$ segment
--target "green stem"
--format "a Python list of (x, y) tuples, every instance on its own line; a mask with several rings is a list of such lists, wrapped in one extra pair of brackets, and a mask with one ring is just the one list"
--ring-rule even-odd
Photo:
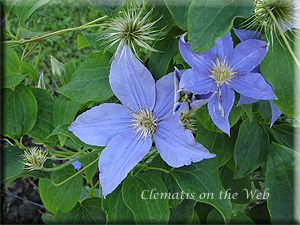
[(17, 139), (13, 139), (18, 146), (19, 148), (23, 149), (27, 149), (22, 143), (22, 139), (20, 139), (20, 143)]
[[(48, 148), (49, 152), (50, 150), (52, 154), (53, 151), (53, 153), (67, 156), (70, 156), (70, 154), (66, 152), (56, 150), (51, 148), (50, 146), (46, 145), (44, 145)], [(72, 156), (74, 153), (73, 151)]]
[(16, 146), (11, 142), (9, 142), (11, 141), (5, 138), (4, 139), (0, 139), (7, 142), (12, 146)]
[[(61, 169), (71, 164), (76, 161), (81, 159), (87, 156), (89, 154), (86, 154), (82, 155), (72, 160), (60, 165), (53, 168), (43, 168), (44, 171), (56, 171)], [(81, 152), (79, 152), (73, 155), (69, 159), (73, 157), (81, 154)]]
[(146, 169), (149, 169), (162, 171), (166, 173), (170, 173), (170, 171), (160, 168), (152, 167), (146, 167)]
[(21, 61), (23, 61), (25, 54), (26, 51), (28, 47), (28, 43), (25, 47), (21, 57)]
[[(65, 180), (57, 184), (52, 181), (50, 182), (55, 186), (60, 186), (67, 182), (76, 176), (80, 173), (85, 169), (87, 168), (99, 160), (98, 158), (96, 159), (89, 164), (85, 167), (80, 170), (76, 173)], [(77, 160), (80, 158), (75, 159)]]
[(158, 150), (153, 150), (153, 152), (151, 153), (142, 160), (145, 162), (151, 157), (158, 152), (156, 151)]
[(300, 64), (291, 47), (289, 43), (284, 34), (284, 32), (281, 27), (280, 24), (279, 24), (271, 10), (267, 7), (264, 8), (268, 11), (268, 12), (272, 18), (278, 29), (280, 33), (282, 38), (294, 60), (296, 64), (300, 71)]
[(17, 39), (11, 32), (8, 25), (8, 14), (6, 14), (6, 21), (5, 22), (7, 30), (9, 34), (13, 39), (17, 40)]
[(102, 25), (98, 24), (95, 24), (93, 25), (84, 25), (74, 28), (69, 28), (53, 32), (39, 37), (33, 38), (28, 40), (10, 41), (4, 41), (3, 44), (21, 45), (28, 43), (29, 43), (45, 39), (47, 38), (56, 36), (61, 35), (65, 33), (79, 30), (84, 29), (95, 27), (98, 27)]
[(90, 192), (83, 186), (83, 189), (88, 193)]
[(37, 58), (34, 68), (35, 70), (37, 66), (40, 59), (40, 57), (42, 49), (42, 43), (40, 43), (39, 53), (38, 54)]
[(20, 32), (21, 24), (19, 24), (16, 36), (17, 39), (18, 37)]

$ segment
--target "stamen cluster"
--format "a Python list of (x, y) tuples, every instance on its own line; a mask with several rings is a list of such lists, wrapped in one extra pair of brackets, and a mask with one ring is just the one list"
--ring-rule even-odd
[(219, 85), (219, 87), (224, 83), (228, 84), (230, 83), (232, 78), (237, 77), (237, 72), (234, 72), (233, 69), (235, 68), (230, 68), (232, 67), (228, 66), (228, 59), (226, 62), (226, 57), (223, 61), (218, 58), (216, 58), (216, 63), (212, 62), (213, 66), (214, 67), (210, 70), (209, 70), (212, 74), (208, 76), (214, 79), (218, 87)]
[(47, 152), (38, 147), (33, 147), (28, 150), (25, 150), (23, 155), (24, 161), (21, 162), (27, 165), (29, 170), (33, 170), (42, 169), (43, 167), (44, 162), (47, 160)]
[(134, 122), (128, 126), (134, 127), (133, 128), (134, 131), (135, 129), (135, 133), (141, 131), (141, 133), (139, 139), (139, 140), (142, 139), (144, 140), (155, 133), (157, 126), (157, 120), (158, 120), (155, 116), (152, 110), (147, 107), (145, 110), (143, 107), (140, 107), (139, 109), (131, 114), (132, 116), (131, 122), (132, 121)]

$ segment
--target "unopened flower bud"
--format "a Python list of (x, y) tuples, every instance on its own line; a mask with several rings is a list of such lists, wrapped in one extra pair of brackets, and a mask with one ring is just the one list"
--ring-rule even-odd
[(52, 56), (50, 57), (51, 65), (52, 74), (58, 78), (60, 80), (63, 75), (64, 75), (66, 71), (64, 65), (55, 58), (55, 57)]
[(41, 74), (38, 81), (38, 88), (41, 88), (46, 90), (45, 82), (44, 81), (44, 76), (42, 72)]
[(23, 155), (24, 161), (21, 162), (28, 166), (28, 168), (26, 169), (33, 170), (42, 169), (43, 167), (44, 162), (47, 160), (47, 152), (42, 150), (42, 148), (38, 147), (34, 147), (27, 150), (25, 150)]

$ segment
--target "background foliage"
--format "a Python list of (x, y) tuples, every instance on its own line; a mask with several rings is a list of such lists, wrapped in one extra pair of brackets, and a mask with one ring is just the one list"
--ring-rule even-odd
[[(32, 39), (69, 27), (32, 11), (36, 11), (73, 26), (78, 27), (108, 14), (107, 18), (116, 16), (125, 1), (105, 1), (100, 5), (98, 1), (48, 0), (2, 0), (6, 20), (2, 25), (5, 33), (3, 69), (2, 98), (3, 121), (1, 133), (3, 141), (11, 145), (0, 150), (3, 163), (1, 182), (8, 186), (18, 178), (34, 177), (39, 179), (39, 190), (42, 201), (48, 211), (51, 222), (72, 224), (91, 223), (196, 223), (294, 223), (294, 159), (297, 154), (294, 146), (295, 132), (299, 125), (295, 119), (294, 103), (295, 77), (293, 69), (294, 60), (282, 44), (281, 37), (275, 38), (261, 66), (262, 73), (266, 80), (271, 83), (278, 98), (274, 103), (283, 113), (276, 123), (270, 128), (271, 106), (264, 101), (244, 106), (235, 106), (230, 116), (231, 136), (224, 134), (211, 121), (206, 106), (201, 107), (191, 119), (198, 123), (193, 130), (196, 140), (218, 157), (175, 169), (170, 167), (162, 160), (153, 147), (142, 166), (143, 170), (134, 169), (113, 193), (103, 199), (98, 181), (94, 182), (93, 178), (97, 172), (97, 162), (103, 148), (83, 143), (67, 129), (77, 116), (91, 107), (106, 102), (118, 102), (110, 88), (108, 80), (111, 59), (114, 49), (104, 52), (105, 44), (98, 40), (104, 29), (101, 19), (94, 27), (86, 27), (35, 41)], [(150, 44), (160, 52), (150, 52), (142, 48), (138, 49), (138, 55), (153, 75), (156, 80), (177, 68), (184, 69), (189, 68), (180, 55), (178, 47), (178, 37), (187, 31), (189, 40), (194, 51), (205, 51), (212, 47), (217, 40), (231, 31), (235, 44), (240, 42), (232, 28), (238, 28), (241, 22), (252, 15), (254, 9), (253, 0), (237, 1), (226, 0), (214, 1), (197, 0), (179, 1), (177, 5), (171, 0), (149, 1), (147, 6), (156, 5), (152, 21), (162, 16), (156, 25), (157, 29), (164, 28), (159, 34), (162, 38)], [(49, 157), (41, 170), (28, 170), (21, 161), (25, 147), (22, 142), (24, 135), (29, 136), (37, 145), (46, 147)], [(56, 76), (52, 73), (50, 59), (51, 54), (64, 65), (65, 73), (61, 76)], [(78, 160), (83, 165), (83, 169), (76, 171), (71, 163)], [(171, 198), (155, 197), (155, 193), (169, 193)], [(146, 200), (141, 197), (144, 190), (151, 190), (143, 193)], [(153, 170), (149, 168), (158, 168), (162, 170)], [(294, 35), (288, 34), (292, 40)]]

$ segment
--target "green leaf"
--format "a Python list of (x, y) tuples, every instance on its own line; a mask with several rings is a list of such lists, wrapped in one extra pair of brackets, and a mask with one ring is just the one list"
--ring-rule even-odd
[(193, 0), (189, 0), (177, 2), (174, 2), (174, 0), (164, 0), (165, 3), (168, 8), (173, 19), (176, 25), (181, 29), (185, 31), (187, 30), (187, 19), (188, 9)]
[(212, 153), (216, 154), (216, 158), (217, 158), (219, 162), (219, 166), (223, 165), (231, 158), (233, 154), (234, 144), (234, 139), (229, 137), (228, 135), (224, 133), (220, 133), (210, 132), (206, 129), (199, 123), (198, 122), (196, 140), (200, 143)]
[[(159, 176), (163, 181), (168, 190), (169, 206), (170, 208), (174, 208), (176, 207), (184, 200), (185, 196), (184, 194), (171, 174), (163, 172), (159, 170), (153, 170), (152, 172)], [(149, 166), (153, 167), (160, 168), (167, 170), (171, 170), (172, 167), (169, 166), (160, 156), (161, 155), (157, 155), (150, 163)]]
[(172, 32), (171, 32), (165, 37), (161, 40), (159, 40), (154, 44), (153, 48), (159, 51), (160, 52), (152, 52), (148, 62), (149, 68), (149, 69), (155, 80), (157, 80), (166, 75), (171, 59), (177, 54), (179, 50), (178, 47), (178, 41), (173, 35), (174, 31)]
[(195, 206), (197, 202), (193, 200), (189, 199), (185, 199), (182, 203), (175, 208), (171, 208), (170, 211), (170, 217), (169, 224), (191, 224), (194, 214), (194, 206)]
[(218, 161), (217, 159), (206, 159), (202, 161), (197, 163), (192, 163), (191, 165), (179, 168), (176, 168), (171, 172), (181, 189), (187, 194), (189, 193), (188, 197), (193, 199), (197, 201), (207, 203), (215, 207), (222, 215), (225, 221), (226, 222), (230, 221), (232, 205), (229, 199), (224, 199), (224, 194), (225, 190), (222, 186), (220, 179)]
[(265, 130), (259, 123), (258, 119), (254, 116), (251, 124), (248, 118), (240, 125), (240, 127), (234, 150), (234, 157), (236, 168), (234, 174), (234, 179), (241, 178), (245, 176), (249, 173), (258, 168), (265, 160), (270, 146), (268, 133)]
[(90, 3), (102, 14), (103, 14), (113, 17), (111, 16), (115, 16), (119, 11), (125, 2), (125, 0), (100, 0), (102, 1), (96, 0), (89, 0)]
[(38, 107), (38, 111), (37, 120), (33, 128), (28, 134), (32, 137), (39, 140), (44, 142), (48, 142), (52, 143), (56, 141), (56, 138), (52, 137), (53, 138), (47, 138), (52, 132), (54, 128), (53, 119), (53, 110), (54, 100), (50, 92), (40, 88), (35, 88), (31, 87), (30, 90), (36, 98)]
[(266, 122), (270, 124), (271, 123), (272, 115), (272, 111), (270, 103), (270, 101), (259, 101), (255, 103), (254, 104), (254, 105), (257, 110)]
[(22, 0), (17, 4), (19, 5), (15, 8), (17, 16), (18, 16), (20, 24), (21, 24), (26, 21), (25, 20), (29, 18), (32, 13), (43, 5), (44, 5), (50, 1), (51, 0)]
[(137, 224), (147, 223), (148, 224), (164, 224), (168, 223), (170, 214), (168, 206), (168, 199), (160, 197), (160, 193), (167, 193), (167, 189), (164, 184), (162, 180), (158, 176), (153, 173), (149, 172), (141, 173), (135, 176), (128, 176), (125, 181), (123, 185), (122, 192), (123, 199), (128, 208), (130, 208), (134, 215), (135, 220)]
[[(290, 115), (295, 115), (294, 109), (295, 103), (295, 99), (300, 99), (295, 97), (295, 76), (294, 61), (290, 53), (284, 45), (281, 37), (277, 37), (273, 39), (273, 43), (270, 47), (266, 56), (261, 64), (261, 71), (266, 80), (273, 86), (274, 90), (273, 90), (276, 95), (278, 99), (273, 101), (276, 107), (285, 114)], [(286, 32), (291, 39), (293, 39), (293, 34)], [(293, 45), (293, 41), (289, 41), (290, 45)]]
[(64, 214), (59, 210), (56, 214), (54, 219), (56, 224), (105, 224), (106, 222), (106, 216), (104, 212), (102, 211), (101, 206), (101, 199), (96, 197), (92, 197), (94, 198), (89, 198), (80, 203), (76, 203), (78, 204), (69, 212)]
[(131, 224), (135, 223), (133, 214), (129, 208), (128, 208), (124, 202), (122, 195), (122, 187), (120, 184), (113, 192), (102, 199), (102, 205), (103, 209), (107, 214), (107, 223), (110, 224)]
[(261, 203), (257, 205), (256, 205), (248, 211), (247, 216), (248, 216), (257, 224), (271, 224), (270, 218), (267, 207), (267, 202), (265, 201)]
[(294, 200), (295, 196), (294, 189), (294, 165), (295, 157), (299, 157), (297, 153), (290, 149), (286, 147), (276, 144), (273, 142), (271, 146), (270, 152), (268, 156), (267, 163), (266, 178), (265, 179), (266, 190), (269, 195), (267, 200), (267, 204), (271, 219), (273, 224), (288, 223), (290, 224), (295, 223), (295, 217), (297, 212), (294, 211)]
[(252, 122), (253, 117), (252, 108), (252, 104), (248, 104), (244, 105), (241, 105), (242, 109), (243, 108), (249, 119), (249, 122)]
[(84, 104), (89, 101), (103, 101), (113, 96), (112, 91), (110, 87), (108, 78), (110, 66), (110, 55), (99, 52), (92, 52), (87, 58), (80, 66), (75, 72), (72, 76), (72, 80), (67, 84), (56, 91), (66, 96), (73, 100)]
[(19, 175), (22, 171), (25, 166), (21, 161), (23, 160), (21, 156), (22, 155), (24, 154), (24, 150), (17, 148), (19, 147), (10, 146), (1, 150), (1, 157), (2, 161), (1, 172), (1, 182), (8, 179)]
[(6, 45), (4, 45), (4, 47), (3, 51), (5, 54), (5, 55), (2, 66), (3, 66), (5, 72), (9, 72), (9, 73), (17, 75), (21, 75), (21, 64), (18, 56), (16, 52), (10, 47)]
[(300, 137), (296, 134), (299, 134), (299, 128), (296, 128), (291, 125), (292, 124), (286, 123), (285, 124), (273, 125), (272, 129), (277, 138), (281, 141), (283, 145), (292, 149), (294, 149), (295, 139)]
[(72, 132), (68, 130), (69, 124), (59, 124), (61, 125), (57, 126), (47, 138), (49, 138), (54, 135), (58, 135), (58, 137), (60, 141), (60, 145), (63, 146), (64, 146), (67, 139), (68, 138), (69, 138), (73, 141), (78, 145), (81, 146), (85, 146), (85, 144), (78, 139)]
[(236, 213), (238, 214), (233, 214), (232, 218), (231, 219), (230, 224), (256, 224), (253, 220), (243, 213), (241, 212)]
[[(56, 213), (59, 209), (64, 213), (69, 212), (78, 202), (83, 184), (83, 179), (81, 173), (71, 179), (60, 186), (54, 186), (50, 179), (43, 178), (39, 180), (39, 188), (41, 199), (46, 208), (51, 212)], [(73, 166), (70, 165), (60, 170), (52, 172), (52, 181), (57, 184), (58, 184), (69, 178), (71, 176), (75, 174), (76, 172)]]
[(37, 119), (37, 102), (34, 96), (27, 86), (20, 84), (14, 88), (16, 89), (3, 89), (2, 96), (2, 110), (2, 115), (4, 119), (2, 123), (2, 134), (11, 138), (20, 138), (31, 130), (34, 126)]
[(81, 104), (77, 102), (71, 100), (67, 100), (67, 99), (63, 97), (58, 97), (60, 98), (55, 99), (53, 110), (53, 118), (55, 127), (59, 126), (61, 124), (68, 124), (70, 125), (74, 120), (77, 113), (81, 106)]
[(248, 175), (240, 179), (233, 179), (233, 174), (234, 172), (226, 166), (222, 168), (220, 176), (221, 177), (221, 181), (225, 190), (228, 190), (228, 194), (229, 192), (231, 197), (230, 197), (232, 202), (241, 204), (244, 203), (250, 203), (250, 199), (247, 195), (246, 189), (250, 192), (251, 188), (250, 176)]
[(19, 0), (3, 0), (2, 3), (4, 7), (3, 6), (5, 14), (9, 14), (9, 13), (13, 7), (14, 7), (16, 3), (18, 3)]
[(212, 209), (209, 213), (207, 217), (207, 224), (224, 224), (224, 222), (222, 216), (218, 210), (214, 209)]
[(27, 74), (22, 75), (18, 75), (11, 73), (7, 71), (5, 72), (4, 73), (2, 78), (3, 82), (3, 86), (1, 87), (6, 88), (10, 88), (14, 87), (23, 81), (27, 76)]
[(34, 68), (31, 64), (30, 64), (26, 62), (22, 61), (20, 62), (21, 64), (21, 71), (22, 75), (26, 75), (30, 77), (29, 78), (33, 80), (35, 84), (38, 84), (38, 78), (36, 72)]
[(214, 207), (208, 204), (197, 202), (197, 203), (194, 209), (196, 214), (197, 214), (200, 221), (200, 224), (207, 224), (207, 221), (206, 220), (209, 213), (213, 208), (214, 210)]
[(188, 10), (187, 22), (188, 24), (188, 40), (191, 45), (192, 50), (197, 52), (201, 52), (206, 51), (214, 46), (217, 40), (225, 36), (231, 29), (233, 24), (233, 20), (237, 17), (246, 17), (251, 16), (254, 9), (254, 2), (250, 0), (193, 0)]
[(78, 45), (77, 49), (79, 50), (89, 45), (89, 43), (86, 38), (85, 38), (83, 33), (79, 33), (81, 34), (77, 35), (77, 41)]
[[(202, 107), (196, 111), (196, 115), (198, 122), (200, 122), (203, 127), (212, 132), (224, 133), (215, 125), (210, 116), (209, 113), (207, 106), (204, 106)], [(229, 116), (229, 121), (230, 127), (232, 127), (236, 124), (240, 117), (242, 112), (242, 108), (243, 107), (234, 105), (232, 108), (232, 109)]]
[[(84, 169), (85, 175), (86, 175), (86, 179), (88, 183), (92, 183), (93, 182), (92, 180), (95, 175), (96, 172), (98, 167), (98, 161), (97, 161), (88, 167)], [(99, 158), (99, 153), (93, 152), (94, 153), (90, 153), (86, 154), (87, 156), (79, 160), (79, 161), (83, 166), (84, 167), (88, 165), (94, 161), (95, 161), (95, 159)]]
[(76, 65), (74, 61), (74, 59), (71, 60), (64, 64), (66, 71), (63, 75), (62, 78), (64, 80), (65, 84), (69, 83), (71, 81), (73, 73), (76, 71)]

